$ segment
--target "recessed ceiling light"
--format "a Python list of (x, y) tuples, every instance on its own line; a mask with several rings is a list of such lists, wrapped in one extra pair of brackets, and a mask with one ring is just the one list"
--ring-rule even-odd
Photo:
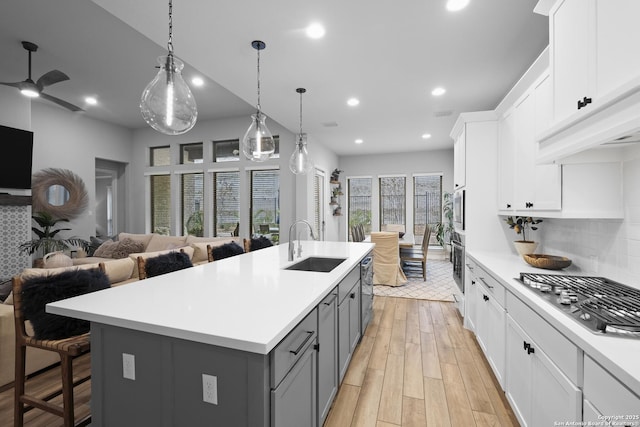
[(322, 38), (325, 34), (325, 30), (323, 26), (321, 24), (317, 23), (312, 23), (306, 28), (306, 32), (307, 36), (313, 39), (317, 39)]
[(85, 100), (86, 103), (90, 105), (96, 105), (97, 103), (97, 99), (94, 97), (86, 97)]
[(447, 10), (452, 11), (452, 12), (459, 11), (463, 9), (468, 5), (470, 0), (448, 0), (446, 6)]
[(427, 133), (423, 134), (422, 137), (423, 139), (427, 139), (431, 138), (431, 134)]
[(361, 144), (363, 143), (363, 139), (356, 139), (355, 142), (357, 144)]
[(359, 105), (360, 101), (356, 98), (351, 98), (347, 100), (347, 104), (350, 106), (355, 106)]
[(436, 87), (436, 88), (432, 90), (431, 94), (434, 96), (439, 96), (443, 95), (446, 91), (447, 90), (441, 87)]
[(204, 82), (204, 80), (200, 77), (193, 77), (191, 81), (194, 86), (198, 87), (203, 86)]

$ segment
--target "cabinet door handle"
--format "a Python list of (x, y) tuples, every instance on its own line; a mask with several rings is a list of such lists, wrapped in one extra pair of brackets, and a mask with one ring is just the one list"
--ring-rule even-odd
[(588, 97), (584, 96), (582, 100), (578, 100), (577, 105), (578, 105), (578, 109), (584, 108), (585, 107), (592, 102), (592, 99)]
[(511, 208), (511, 204), (506, 204), (507, 209)]
[(355, 299), (356, 294), (355, 293), (351, 293), (350, 296), (351, 299)]
[(530, 348), (530, 344), (525, 341), (523, 341), (523, 348), (524, 350), (528, 350)]
[(530, 345), (528, 349), (527, 347), (527, 353), (530, 354), (534, 353), (535, 351), (536, 350), (532, 347)]
[(473, 285), (477, 284), (476, 283), (475, 280), (472, 280), (471, 283)]
[(484, 301), (489, 301), (489, 297), (485, 294), (483, 294), (483, 297)]
[(533, 207), (533, 203), (531, 202), (526, 202), (525, 205), (526, 208), (531, 208)]
[(289, 350), (289, 352), (295, 355), (298, 355), (300, 351), (304, 348), (307, 342), (313, 337), (314, 333), (314, 331), (307, 331), (308, 336), (303, 341), (298, 347), (296, 350)]

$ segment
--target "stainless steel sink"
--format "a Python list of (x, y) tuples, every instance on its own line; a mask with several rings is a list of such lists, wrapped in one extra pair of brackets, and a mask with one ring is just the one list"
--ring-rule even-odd
[(309, 257), (285, 268), (287, 270), (311, 271), (314, 272), (329, 272), (347, 259), (344, 258), (316, 257)]

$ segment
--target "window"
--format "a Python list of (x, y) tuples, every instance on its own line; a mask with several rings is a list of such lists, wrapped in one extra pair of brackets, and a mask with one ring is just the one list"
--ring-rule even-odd
[(278, 158), (280, 157), (279, 152), (279, 137), (278, 135), (274, 135), (273, 137), (275, 148), (273, 155), (272, 154), (271, 158)]
[(170, 175), (154, 175), (150, 177), (151, 215), (151, 230), (155, 233), (165, 235), (170, 235), (171, 215), (171, 200)]
[(268, 224), (277, 229), (279, 226), (279, 170), (253, 170), (251, 173), (251, 230), (255, 230), (251, 234), (258, 232), (260, 224)]
[(239, 222), (240, 207), (239, 192), (239, 171), (226, 171), (224, 172), (217, 172), (213, 174), (214, 186), (214, 224), (215, 236), (231, 236)]
[(180, 164), (203, 163), (203, 142), (198, 142), (200, 143), (180, 144)]
[(347, 182), (348, 200), (348, 217), (349, 231), (353, 225), (362, 224), (366, 234), (371, 234), (371, 221), (372, 209), (371, 205), (372, 189), (372, 178), (348, 178)]
[(203, 188), (203, 184), (204, 173), (190, 173), (181, 175), (182, 203), (182, 223), (183, 235), (191, 235), (200, 237), (204, 236)]
[(239, 161), (239, 140), (235, 139), (236, 140), (213, 141), (213, 161), (218, 162)]
[(406, 179), (401, 175), (396, 177), (379, 177), (380, 206), (380, 229), (383, 230), (387, 224), (405, 224), (406, 212), (405, 204), (406, 190)]
[[(437, 223), (441, 222), (442, 216), (441, 200), (442, 200), (442, 175), (418, 175), (413, 177), (414, 183), (414, 208), (413, 219), (414, 217), (413, 231), (416, 241), (421, 243), (424, 233), (426, 224), (428, 224), (433, 228)], [(432, 233), (430, 241), (436, 242), (435, 233)]]
[(150, 147), (150, 166), (165, 166), (170, 165), (170, 146), (164, 146), (160, 147)]

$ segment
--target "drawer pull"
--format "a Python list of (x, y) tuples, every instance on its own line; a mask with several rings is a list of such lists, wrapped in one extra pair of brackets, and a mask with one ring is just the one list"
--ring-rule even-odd
[(470, 271), (473, 271), (474, 270), (474, 266), (468, 263), (466, 263), (467, 269), (468, 267)]
[(523, 348), (524, 350), (528, 350), (530, 348), (530, 344), (525, 341), (523, 341)]
[(535, 349), (533, 347), (529, 346), (528, 350), (527, 348), (527, 353), (530, 354), (534, 353), (535, 351)]
[(489, 297), (485, 294), (483, 294), (483, 297), (484, 301), (489, 301)]
[(355, 299), (356, 295), (355, 293), (351, 293), (350, 296), (351, 299)]
[(298, 355), (300, 351), (304, 348), (306, 344), (314, 335), (314, 331), (307, 331), (308, 336), (306, 338), (300, 345), (296, 350), (290, 350), (289, 352), (295, 355)]
[(489, 284), (485, 281), (483, 277), (478, 278), (488, 287), (486, 288), (493, 289), (494, 287), (494, 286)]
[(334, 294), (334, 297), (328, 302), (324, 302), (323, 304), (327, 306), (328, 306), (332, 305), (335, 300), (337, 296), (337, 295)]

